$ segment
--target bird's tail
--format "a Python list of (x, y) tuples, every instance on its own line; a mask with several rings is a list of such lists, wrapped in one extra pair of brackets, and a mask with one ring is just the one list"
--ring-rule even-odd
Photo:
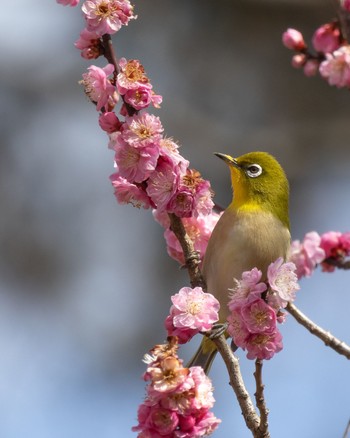
[(204, 370), (206, 375), (208, 374), (212, 365), (213, 361), (215, 358), (217, 351), (215, 344), (207, 337), (203, 337), (203, 339), (196, 353), (190, 360), (186, 366), (187, 367), (197, 366), (201, 366)]

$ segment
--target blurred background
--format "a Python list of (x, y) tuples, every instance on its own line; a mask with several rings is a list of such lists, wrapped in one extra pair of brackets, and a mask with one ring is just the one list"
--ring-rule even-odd
[[(136, 410), (144, 395), (142, 355), (166, 336), (162, 325), (170, 305), (169, 297), (189, 282), (186, 274), (167, 256), (161, 227), (153, 221), (151, 213), (116, 204), (108, 177), (113, 171), (113, 155), (107, 148), (107, 136), (98, 128), (96, 109), (87, 101), (78, 82), (88, 65), (73, 45), (84, 25), (79, 8), (64, 8), (52, 0), (19, 0), (2, 5), (0, 19), (1, 158), (0, 163), (0, 438), (108, 438), (136, 436), (130, 429), (136, 422)], [(212, 153), (216, 151), (237, 155), (254, 150), (265, 150), (275, 155), (284, 167), (291, 183), (291, 218), (293, 239), (302, 238), (307, 231), (350, 230), (350, 150), (350, 92), (330, 87), (320, 77), (310, 79), (290, 67), (291, 52), (281, 46), (281, 33), (288, 27), (297, 27), (310, 39), (315, 28), (335, 16), (332, 2), (196, 0), (134, 0), (138, 19), (113, 37), (118, 56), (141, 59), (156, 91), (165, 97), (160, 114), (167, 135), (175, 137), (182, 146), (182, 153), (212, 184), (218, 204), (227, 205), (231, 196), (228, 172)], [(349, 418), (349, 363), (306, 332), (290, 317), (282, 329), (285, 349), (264, 365), (267, 404), (270, 410), (270, 426), (272, 437), (326, 438), (342, 436)], [(318, 273), (303, 282), (295, 304), (318, 323), (349, 343), (349, 272)], [(215, 389), (215, 414), (224, 421), (214, 437), (249, 437), (221, 360), (217, 359), (211, 373)], [(252, 363), (240, 352), (242, 372), (253, 395)], [(189, 358), (196, 347), (195, 342), (180, 351), (184, 359)]]

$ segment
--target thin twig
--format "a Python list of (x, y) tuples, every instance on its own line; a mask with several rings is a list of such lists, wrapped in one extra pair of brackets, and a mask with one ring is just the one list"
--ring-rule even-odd
[(349, 420), (346, 427), (345, 431), (343, 435), (343, 438), (348, 438), (350, 431), (350, 420)]
[(268, 428), (268, 414), (269, 412), (267, 408), (264, 396), (264, 385), (262, 381), (262, 373), (263, 361), (259, 359), (256, 359), (255, 366), (256, 368), (254, 374), (255, 379), (256, 383), (256, 391), (255, 393), (256, 405), (260, 413), (260, 423), (259, 428), (260, 436), (266, 438), (271, 437)]
[(215, 344), (225, 363), (230, 379), (230, 383), (235, 393), (247, 426), (252, 433), (254, 437), (259, 438), (264, 436), (258, 435), (259, 431), (260, 421), (248, 392), (246, 389), (240, 370), (238, 358), (233, 353), (226, 341), (225, 335), (220, 336), (212, 339)]
[(349, 270), (350, 268), (350, 260), (341, 259), (337, 259), (330, 257), (326, 259), (325, 259), (323, 263), (328, 264), (335, 267), (340, 268), (338, 269)]
[(203, 290), (206, 290), (206, 284), (199, 267), (200, 261), (198, 253), (194, 249), (193, 244), (191, 240), (187, 234), (181, 219), (174, 214), (169, 214), (170, 222), (170, 227), (176, 236), (182, 248), (185, 260), (185, 264), (188, 270), (190, 279), (191, 286), (194, 287), (198, 286), (203, 288)]
[(329, 332), (326, 331), (317, 325), (312, 321), (304, 314), (293, 304), (289, 303), (286, 308), (291, 315), (312, 334), (316, 336), (324, 342), (326, 346), (328, 346), (334, 350), (338, 353), (344, 356), (350, 360), (350, 346), (343, 342), (338, 339)]

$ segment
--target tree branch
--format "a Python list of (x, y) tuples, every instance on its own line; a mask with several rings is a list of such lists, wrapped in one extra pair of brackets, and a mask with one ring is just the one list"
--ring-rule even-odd
[(270, 435), (260, 435), (259, 429), (260, 425), (260, 419), (256, 412), (248, 392), (246, 389), (240, 370), (238, 358), (233, 353), (231, 349), (227, 343), (224, 335), (221, 336), (212, 338), (212, 339), (224, 361), (229, 375), (231, 385), (235, 393), (247, 426), (255, 438), (262, 438)]
[(185, 265), (188, 270), (190, 279), (191, 286), (194, 287), (198, 286), (203, 288), (203, 290), (206, 290), (206, 284), (199, 267), (200, 261), (198, 253), (194, 249), (193, 244), (191, 240), (187, 234), (181, 219), (173, 213), (169, 213), (170, 223), (170, 227), (176, 236), (182, 248), (185, 260)]
[(328, 346), (334, 350), (338, 353), (344, 356), (350, 360), (350, 346), (336, 338), (331, 333), (326, 331), (317, 325), (312, 321), (304, 314), (293, 304), (289, 303), (286, 308), (289, 313), (302, 325), (312, 334), (316, 336), (324, 342), (326, 346)]
[(254, 375), (256, 383), (256, 391), (255, 393), (256, 405), (259, 410), (260, 414), (260, 423), (259, 428), (260, 436), (266, 438), (270, 437), (270, 434), (268, 430), (268, 414), (269, 412), (266, 405), (264, 395), (264, 385), (262, 381), (262, 371), (263, 361), (257, 358), (255, 363), (256, 369)]

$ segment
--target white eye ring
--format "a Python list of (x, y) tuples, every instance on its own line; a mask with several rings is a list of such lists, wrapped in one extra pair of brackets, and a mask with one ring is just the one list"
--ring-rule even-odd
[(246, 173), (249, 177), (254, 178), (260, 176), (262, 173), (262, 167), (258, 164), (252, 164), (247, 167)]

